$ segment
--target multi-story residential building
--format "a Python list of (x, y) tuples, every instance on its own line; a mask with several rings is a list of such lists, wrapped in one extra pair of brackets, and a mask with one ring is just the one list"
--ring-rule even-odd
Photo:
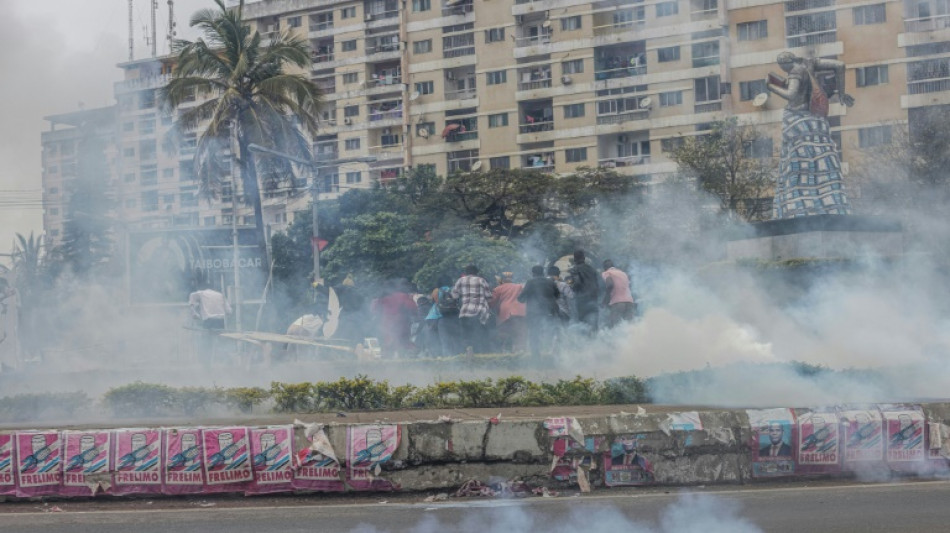
[[(833, 102), (829, 119), (846, 167), (866, 150), (890, 141), (892, 129), (912, 123), (932, 106), (950, 104), (950, 8), (940, 0), (866, 2), (854, 0), (598, 0), (263, 0), (245, 5), (245, 17), (265, 35), (285, 29), (305, 37), (313, 48), (310, 75), (325, 91), (322, 132), (314, 141), (314, 153), (322, 165), (317, 182), (325, 196), (395, 177), (403, 167), (433, 164), (439, 174), (475, 168), (531, 168), (565, 174), (580, 166), (601, 166), (656, 180), (676, 170), (667, 153), (685, 136), (700, 134), (714, 120), (731, 115), (760, 126), (774, 141), (749, 148), (755, 154), (774, 154), (778, 150), (783, 101), (774, 95), (758, 107), (754, 98), (765, 91), (765, 79), (780, 51), (840, 59), (847, 64), (846, 89), (857, 101), (851, 109)], [(173, 119), (156, 108), (155, 91), (167, 81), (169, 60), (153, 59), (122, 64), (127, 78), (116, 85), (118, 149), (115, 168), (120, 217), (130, 225), (229, 225), (232, 214), (229, 190), (216, 202), (199, 201), (191, 163), (196, 133), (184, 133), (171, 153), (162, 147)], [(265, 224), (277, 230), (310, 198), (283, 191), (265, 200)], [(58, 190), (54, 168), (68, 165), (68, 156), (47, 150), (44, 178), (48, 206)], [(51, 206), (46, 215), (48, 234), (60, 228), (61, 217)], [(44, 146), (69, 136), (66, 130), (44, 134)], [(338, 163), (351, 158), (373, 159), (372, 163)], [(253, 223), (239, 205), (239, 223)], [(50, 121), (68, 124), (68, 114)]]

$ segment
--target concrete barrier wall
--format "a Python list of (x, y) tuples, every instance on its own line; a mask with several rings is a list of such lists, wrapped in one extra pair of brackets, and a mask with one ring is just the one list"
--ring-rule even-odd
[(400, 424), (310, 424), (301, 421), (271, 426), (120, 428), (97, 430), (21, 430), (0, 432), (0, 496), (11, 497), (243, 492), (249, 494), (301, 491), (449, 490), (473, 479), (486, 483), (524, 479), (530, 485), (593, 488), (629, 485), (738, 484), (760, 479), (816, 476), (856, 476), (877, 480), (895, 473), (933, 476), (946, 474), (950, 447), (950, 403), (917, 405), (840, 406), (826, 409), (709, 410), (656, 413), (618, 411), (608, 415), (570, 417), (568, 406), (564, 416), (546, 418), (418, 421)]

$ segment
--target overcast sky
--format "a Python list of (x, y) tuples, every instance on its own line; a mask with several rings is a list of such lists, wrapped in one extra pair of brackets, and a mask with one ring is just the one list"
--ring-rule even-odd
[[(114, 104), (113, 83), (121, 78), (121, 71), (115, 65), (128, 59), (128, 0), (4, 0), (5, 26), (0, 35), (0, 64), (3, 68), (3, 81), (0, 85), (0, 204), (0, 254), (10, 253), (15, 233), (42, 233), (41, 180), (41, 156), (40, 133), (49, 127), (42, 117), (77, 110), (81, 102), (87, 109)], [(150, 22), (149, 0), (134, 0), (135, 58), (147, 57), (151, 50), (145, 39), (146, 27)], [(194, 38), (195, 34), (188, 27), (188, 21), (196, 10), (214, 5), (212, 0), (175, 0), (175, 16), (179, 30), (179, 37)], [(168, 1), (158, 0), (159, 54), (167, 53)]]

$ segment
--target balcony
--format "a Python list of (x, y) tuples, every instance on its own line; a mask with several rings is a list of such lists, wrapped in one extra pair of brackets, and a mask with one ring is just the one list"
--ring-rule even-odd
[(908, 94), (912, 95), (917, 94), (932, 93), (950, 90), (950, 77), (946, 77), (942, 78), (934, 78), (917, 80), (908, 82)]
[(315, 51), (311, 54), (312, 56), (312, 62), (315, 64), (325, 63), (329, 62), (334, 61), (335, 57), (332, 49), (327, 50), (319, 51)]
[(464, 15), (473, 12), (473, 5), (471, 0), (448, 0), (443, 7), (441, 13), (443, 17)]
[(380, 161), (385, 161), (403, 158), (403, 144), (392, 144), (390, 145), (381, 145), (369, 147), (368, 150), (369, 155), (375, 157), (377, 162)]
[(386, 6), (390, 9), (379, 10), (371, 9), (367, 9), (365, 17), (366, 22), (370, 22), (397, 17), (399, 12), (397, 3), (393, 3), (392, 6)]
[[(543, 31), (533, 32), (528, 32), (528, 35), (521, 36), (516, 38), (516, 47), (524, 47), (550, 44), (553, 33), (550, 28), (543, 28)], [(541, 28), (539, 27), (533, 27), (532, 29)]]
[(464, 100), (478, 97), (477, 96), (477, 92), (475, 88), (471, 87), (472, 88), (465, 88), (453, 90), (449, 91), (449, 90), (446, 91), (444, 96), (445, 100)]
[(647, 74), (647, 65), (644, 40), (633, 43), (626, 43), (614, 46), (602, 47), (595, 48), (595, 80), (604, 80), (640, 76)]
[(475, 44), (474, 33), (463, 33), (465, 34), (454, 35), (443, 37), (443, 58), (452, 58), (475, 54)]
[(390, 120), (401, 119), (403, 115), (403, 109), (401, 100), (395, 100), (393, 101), (381, 102), (377, 104), (372, 104), (368, 106), (368, 116), (370, 122), (377, 122), (385, 120)]
[(787, 47), (802, 47), (820, 44), (833, 43), (837, 41), (836, 29), (829, 29), (827, 30), (806, 33), (802, 33), (795, 35), (789, 35), (787, 38)]
[(121, 81), (115, 83), (114, 88), (116, 94), (147, 89), (154, 89), (164, 87), (171, 79), (171, 75), (167, 75), (151, 76)]
[(555, 164), (555, 159), (554, 152), (543, 152), (524, 156), (523, 155), (522, 164), (522, 169), (535, 170), (543, 172), (549, 172), (553, 171)]
[(367, 57), (371, 57), (375, 55), (399, 52), (400, 46), (398, 38), (398, 34), (392, 34), (365, 39), (365, 52)]
[(910, 18), (904, 19), (905, 32), (922, 32), (940, 29), (950, 28), (950, 14), (941, 14), (941, 15), (916, 18)]
[(545, 65), (541, 67), (518, 70), (519, 81), (518, 90), (520, 91), (550, 88), (552, 85), (552, 74), (550, 65)]
[(697, 102), (694, 107), (694, 113), (704, 113), (721, 111), (722, 103), (721, 99), (715, 101)]
[(598, 166), (605, 168), (613, 168), (649, 164), (650, 162), (650, 155), (633, 155), (635, 156), (611, 157), (598, 160)]
[(597, 125), (616, 124), (630, 121), (643, 120), (648, 117), (649, 109), (638, 109), (631, 111), (621, 112), (613, 114), (605, 114), (597, 116)]
[(519, 125), (519, 133), (536, 133), (548, 131), (553, 131), (554, 127), (554, 123), (553, 119), (548, 121), (526, 122)]

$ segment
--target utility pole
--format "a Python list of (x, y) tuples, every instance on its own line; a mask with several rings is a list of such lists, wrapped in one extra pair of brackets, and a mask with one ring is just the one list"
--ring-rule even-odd
[(312, 168), (312, 181), (311, 186), (312, 208), (312, 229), (313, 251), (313, 267), (314, 285), (319, 284), (320, 278), (320, 264), (319, 259), (320, 249), (318, 225), (318, 205), (319, 191), (317, 183), (320, 169)]
[(240, 148), (238, 140), (238, 122), (235, 118), (230, 125), (231, 150), (232, 216), (232, 265), (234, 281), (234, 295), (236, 332), (242, 331), (242, 322), (239, 261), (239, 243), (237, 223), (238, 177), (240, 170), (238, 158)]

